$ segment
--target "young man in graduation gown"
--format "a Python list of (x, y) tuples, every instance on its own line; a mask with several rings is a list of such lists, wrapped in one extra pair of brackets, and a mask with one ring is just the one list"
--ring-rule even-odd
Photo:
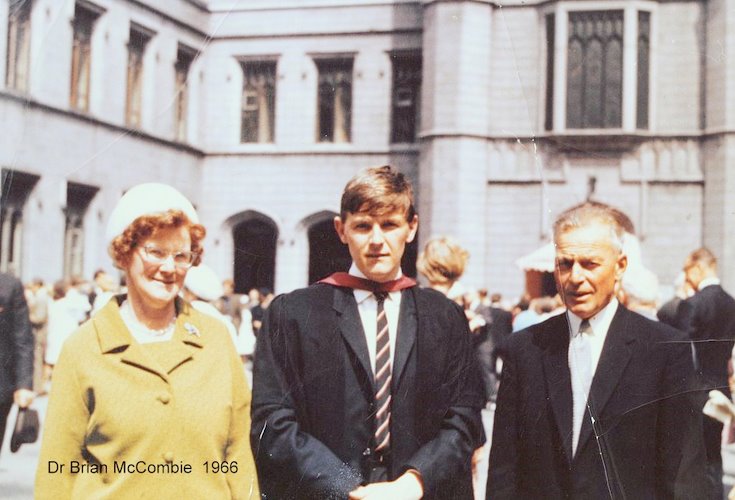
[(402, 275), (400, 264), (406, 245), (414, 239), (418, 225), (410, 182), (389, 166), (366, 169), (349, 181), (342, 195), (340, 215), (335, 218), (335, 228), (342, 242), (347, 244), (353, 261), (349, 273), (337, 273), (307, 288), (277, 297), (269, 308), (257, 343), (254, 372), (252, 442), (262, 491), (266, 498), (437, 499), (472, 499), (471, 454), (483, 441), (480, 410), (483, 405), (482, 385), (470, 343), (471, 338), (463, 311), (439, 293), (416, 287), (414, 281)]

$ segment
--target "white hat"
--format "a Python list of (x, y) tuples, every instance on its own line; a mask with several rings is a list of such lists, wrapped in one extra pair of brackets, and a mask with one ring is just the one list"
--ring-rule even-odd
[(196, 211), (191, 203), (177, 190), (171, 186), (159, 183), (144, 183), (136, 186), (127, 191), (120, 199), (110, 215), (107, 226), (106, 237), (108, 243), (123, 233), (128, 226), (139, 217), (146, 215), (153, 215), (163, 213), (169, 210), (180, 210), (187, 216), (192, 223), (198, 223), (199, 221)]
[(184, 286), (195, 295), (205, 301), (213, 301), (221, 297), (224, 293), (224, 289), (219, 278), (212, 268), (204, 264), (190, 268), (185, 279)]

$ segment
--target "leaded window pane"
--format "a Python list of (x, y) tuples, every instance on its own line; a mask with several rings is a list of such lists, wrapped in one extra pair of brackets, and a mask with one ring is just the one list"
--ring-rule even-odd
[(393, 70), (393, 90), (391, 112), (391, 143), (407, 143), (414, 142), (416, 138), (416, 130), (420, 120), (421, 70), (421, 60), (419, 55), (412, 55), (392, 54)]
[(649, 125), (649, 117), (648, 113), (649, 105), (649, 77), (650, 55), (650, 13), (642, 11), (638, 13), (638, 40), (637, 48), (638, 62), (637, 66), (638, 70), (637, 75), (637, 105), (636, 124), (638, 129), (647, 129)]
[(546, 31), (547, 53), (546, 82), (546, 97), (545, 122), (544, 126), (545, 130), (552, 130), (553, 126), (554, 76), (555, 54), (555, 14), (550, 14), (545, 16)]
[(618, 128), (622, 126), (622, 79), (623, 10), (613, 11), (574, 12), (569, 14), (568, 40), (567, 97), (567, 128)]

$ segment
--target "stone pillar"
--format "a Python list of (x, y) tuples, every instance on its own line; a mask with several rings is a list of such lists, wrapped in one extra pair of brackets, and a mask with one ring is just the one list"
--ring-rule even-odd
[(279, 235), (276, 249), (275, 280), (275, 293), (285, 293), (306, 286), (308, 278), (308, 270), (309, 248), (307, 231), (300, 227), (282, 227)]
[(470, 286), (485, 285), (487, 232), (482, 223), (486, 213), (489, 110), (491, 31), (493, 8), (490, 2), (478, 1), (446, 1), (426, 0), (424, 4), (424, 24), (421, 144), (419, 172), (419, 185), (420, 249), (430, 237), (444, 235), (456, 238), (470, 253), (470, 260), (462, 282)]
[(718, 258), (720, 275), (724, 286), (731, 293), (735, 293), (735, 211), (735, 101), (731, 93), (735, 90), (735, 15), (735, 4), (729, 0), (710, 0), (706, 6), (707, 13), (704, 29), (706, 38), (706, 53), (703, 58), (706, 83), (704, 105), (705, 118), (704, 165), (704, 186), (703, 243), (713, 251)]

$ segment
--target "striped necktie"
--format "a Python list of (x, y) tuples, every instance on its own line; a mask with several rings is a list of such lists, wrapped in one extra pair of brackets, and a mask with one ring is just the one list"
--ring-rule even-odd
[(384, 308), (384, 302), (388, 294), (387, 292), (374, 292), (377, 303), (377, 325), (375, 374), (375, 402), (378, 409), (376, 415), (376, 422), (375, 439), (377, 451), (386, 450), (390, 444), (391, 387), (390, 336), (386, 314)]

